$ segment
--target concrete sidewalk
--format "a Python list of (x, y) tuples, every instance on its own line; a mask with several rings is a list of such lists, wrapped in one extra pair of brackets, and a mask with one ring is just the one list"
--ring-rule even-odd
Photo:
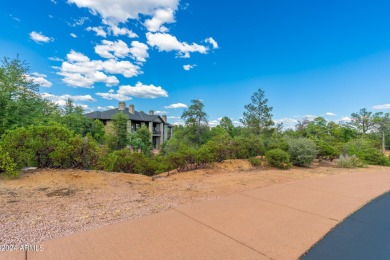
[(44, 252), (27, 252), (27, 258), (24, 252), (0, 253), (0, 259), (131, 259), (296, 259), (300, 256), (343, 219), (371, 200), (390, 190), (390, 171), (366, 174), (354, 173), (307, 179), (281, 184), (228, 196), (223, 198), (204, 202), (171, 210), (139, 219), (111, 225), (43, 243)]

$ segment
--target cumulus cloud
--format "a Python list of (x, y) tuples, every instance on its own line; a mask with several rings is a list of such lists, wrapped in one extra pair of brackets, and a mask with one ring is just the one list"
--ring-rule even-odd
[(167, 105), (169, 106), (164, 106), (164, 108), (169, 109), (183, 108), (187, 108), (187, 105), (182, 103), (174, 103), (176, 104)]
[(140, 82), (137, 82), (135, 86), (126, 85), (122, 86), (121, 85), (116, 93), (115, 94), (115, 90), (111, 90), (106, 93), (96, 93), (96, 95), (100, 96), (105, 99), (111, 100), (114, 99), (120, 101), (124, 101), (131, 100), (133, 96), (134, 97), (143, 98), (152, 98), (152, 99), (160, 97), (168, 97), (168, 94), (166, 90), (162, 89), (162, 87), (158, 86), (154, 86), (153, 84), (149, 85), (146, 85)]
[(46, 43), (54, 41), (54, 39), (46, 36), (44, 35), (40, 32), (37, 32), (33, 31), (29, 34), (31, 39), (37, 43)]
[(105, 99), (110, 100), (127, 101), (132, 99), (131, 97), (117, 93), (116, 94), (114, 90), (110, 90), (106, 93), (97, 93), (95, 94)]
[(45, 78), (48, 77), (44, 74), (40, 74), (35, 72), (30, 75), (25, 75), (26, 79), (32, 81), (36, 84), (37, 84), (42, 87), (50, 88), (52, 85), (52, 83)]
[(140, 62), (145, 62), (147, 57), (149, 57), (148, 50), (149, 49), (147, 45), (143, 43), (137, 41), (133, 41), (131, 44), (130, 52), (133, 58), (134, 59)]
[(149, 16), (153, 16), (158, 9), (170, 9), (174, 11), (178, 9), (179, 0), (134, 0), (130, 1), (126, 0), (96, 0), (92, 1), (80, 0), (68, 0), (69, 3), (74, 3), (80, 8), (88, 8), (94, 14), (99, 14), (103, 19), (112, 23), (125, 23), (129, 19), (138, 19), (140, 14)]
[(116, 42), (105, 40), (103, 40), (101, 45), (96, 45), (95, 48), (95, 52), (100, 56), (104, 58), (108, 58), (108, 59), (117, 57), (122, 58), (124, 58), (129, 55), (130, 51), (130, 49), (126, 43), (121, 40), (116, 41)]
[(155, 47), (160, 51), (165, 51), (167, 52), (172, 51), (176, 51), (180, 57), (185, 58), (189, 58), (191, 53), (195, 52), (203, 54), (207, 54), (208, 48), (202, 45), (195, 43), (189, 44), (185, 42), (180, 42), (175, 36), (165, 33), (152, 33), (148, 32), (146, 35), (147, 39), (147, 42), (150, 46)]
[(131, 85), (124, 86), (120, 86), (118, 92), (118, 93), (130, 96), (142, 98), (151, 98), (164, 97), (168, 97), (168, 94), (166, 90), (162, 89), (162, 87), (158, 86), (154, 86), (153, 84), (149, 85), (145, 85), (141, 82), (137, 82), (135, 86), (129, 86)]
[(114, 41), (103, 40), (101, 45), (95, 45), (95, 52), (101, 57), (110, 59), (115, 58), (124, 58), (130, 56), (135, 60), (139, 62), (145, 62), (149, 56), (147, 51), (149, 47), (145, 44), (134, 40), (131, 44), (131, 48), (124, 42), (122, 40)]
[(337, 116), (337, 114), (330, 112), (326, 112), (325, 115), (328, 116)]
[(77, 35), (73, 33), (70, 33), (70, 36), (74, 38), (77, 38)]
[(86, 30), (88, 31), (92, 31), (96, 33), (96, 36), (100, 36), (104, 38), (108, 37), (107, 36), (107, 33), (106, 32), (102, 26), (97, 26), (99, 27), (87, 27)]
[(376, 105), (372, 107), (373, 109), (378, 110), (385, 110), (390, 109), (390, 104), (384, 104), (380, 105)]
[(109, 27), (108, 26), (108, 31), (113, 35), (115, 36), (124, 35), (128, 36), (130, 38), (138, 38), (138, 35), (131, 30), (128, 29), (123, 27), (121, 28), (114, 24), (111, 24), (107, 22), (106, 23)]
[[(76, 102), (80, 101), (85, 102), (92, 102), (97, 101), (89, 95), (71, 95), (67, 94), (59, 96), (48, 93), (43, 93), (42, 92), (41, 97), (50, 101), (60, 106), (65, 106), (66, 103), (68, 99), (71, 99)], [(83, 105), (77, 104), (79, 106), (83, 107), (83, 109), (88, 109), (88, 107), (87, 105)]]
[(189, 71), (189, 70), (194, 68), (195, 66), (196, 68), (196, 64), (191, 65), (189, 64), (185, 65), (183, 65), (183, 69), (187, 71)]
[(145, 20), (144, 25), (147, 29), (148, 31), (153, 32), (158, 32), (158, 31), (162, 32), (166, 32), (169, 30), (165, 27), (161, 25), (168, 23), (174, 23), (175, 21), (174, 11), (170, 8), (165, 8), (167, 9), (156, 9), (154, 13), (152, 19), (149, 19)]
[(217, 42), (211, 37), (210, 37), (206, 39), (205, 42), (211, 44), (213, 48), (214, 49), (218, 49), (219, 47)]
[(71, 50), (71, 52), (67, 54), (67, 60), (63, 62), (57, 74), (63, 76), (63, 82), (70, 86), (74, 87), (93, 88), (93, 84), (96, 82), (101, 82), (106, 84), (106, 86), (114, 86), (119, 84), (119, 80), (114, 76), (110, 76), (106, 74), (120, 74), (128, 78), (136, 76), (142, 73), (139, 66), (135, 65), (128, 61), (119, 61), (111, 59), (105, 61), (97, 60), (91, 60), (83, 54)]

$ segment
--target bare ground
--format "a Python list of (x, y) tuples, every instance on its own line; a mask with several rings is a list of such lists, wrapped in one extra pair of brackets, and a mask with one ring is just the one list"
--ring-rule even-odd
[(23, 174), (19, 180), (0, 180), (0, 244), (32, 244), (113, 223), (133, 219), (204, 200), (213, 199), (237, 192), (305, 178), (309, 178), (350, 172), (363, 171), (368, 173), (371, 171), (386, 170), (382, 167), (370, 167), (362, 169), (343, 169), (335, 168), (333, 164), (328, 162), (316, 163), (312, 168), (295, 168), (285, 171), (281, 170), (252, 168), (247, 160), (228, 160), (222, 163), (218, 163), (207, 169), (198, 170), (171, 175), (167, 177), (153, 178), (140, 175), (102, 172), (103, 171), (58, 170), (42, 169), (33, 173)]

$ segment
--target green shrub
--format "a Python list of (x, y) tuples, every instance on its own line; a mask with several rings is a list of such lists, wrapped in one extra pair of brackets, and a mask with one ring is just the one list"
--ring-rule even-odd
[(233, 139), (231, 143), (227, 146), (227, 150), (228, 148), (230, 152), (230, 158), (239, 159), (247, 159), (251, 157), (255, 157), (259, 155), (263, 155), (265, 150), (264, 145), (264, 141), (258, 136), (252, 135), (248, 135), (250, 136), (238, 136), (234, 138)]
[(261, 166), (261, 160), (258, 158), (254, 157), (250, 157), (249, 159), (248, 157), (248, 161), (251, 163), (252, 166), (257, 167)]
[(2, 137), (1, 141), (4, 151), (9, 153), (10, 157), (14, 160), (18, 168), (22, 168), (28, 166), (35, 166), (43, 168), (57, 167), (55, 160), (60, 156), (69, 156), (66, 154), (59, 154), (59, 151), (68, 151), (69, 141), (73, 133), (61, 125), (55, 124), (46, 126), (31, 126), (27, 128), (19, 128), (7, 131)]
[(342, 154), (339, 156), (339, 160), (337, 162), (337, 166), (341, 168), (349, 168), (364, 167), (364, 163), (355, 155), (350, 156), (346, 154)]
[(2, 136), (2, 144), (4, 149), (17, 164), (18, 168), (22, 168), (28, 166), (34, 166), (42, 168), (69, 168), (90, 169), (95, 167), (99, 157), (99, 146), (89, 133), (86, 137), (77, 136), (73, 136), (73, 133), (61, 125), (55, 124), (46, 126), (31, 126), (27, 128), (20, 128), (8, 131)]
[(388, 157), (384, 156), (382, 152), (378, 149), (375, 146), (374, 142), (370, 140), (362, 138), (359, 139), (351, 140), (342, 147), (342, 152), (345, 154), (351, 155), (355, 155), (364, 162), (368, 164), (375, 165), (383, 165), (387, 166), (390, 165), (390, 161)]
[(278, 149), (273, 149), (267, 152), (266, 151), (265, 157), (268, 163), (271, 165), (281, 169), (287, 169), (291, 167), (290, 157), (288, 153), (285, 151), (281, 149), (277, 148)]
[(16, 165), (13, 160), (9, 155), (8, 153), (3, 151), (2, 147), (0, 145), (0, 173), (4, 173), (7, 178), (16, 178), (20, 175), (19, 174), (17, 170)]
[(290, 155), (291, 161), (293, 165), (300, 166), (305, 166), (305, 167), (309, 166), (316, 157), (318, 152), (315, 144), (313, 141), (306, 138), (300, 138), (298, 139), (292, 139), (288, 141), (289, 147), (288, 151)]

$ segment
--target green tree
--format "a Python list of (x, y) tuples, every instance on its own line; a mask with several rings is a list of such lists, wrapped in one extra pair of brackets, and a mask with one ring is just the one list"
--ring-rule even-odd
[(32, 79), (28, 77), (29, 69), (25, 61), (21, 61), (18, 57), (14, 59), (5, 58), (1, 61), (0, 74), (0, 135), (8, 129), (36, 124), (40, 124), (44, 122), (48, 119), (48, 115), (55, 111), (56, 107), (39, 96), (39, 85), (35, 83)]
[(122, 149), (125, 148), (128, 143), (128, 132), (127, 125), (128, 119), (123, 113), (119, 112), (112, 117), (113, 124), (113, 128), (111, 133), (109, 135), (108, 140), (108, 144), (111, 149), (116, 150)]
[(366, 108), (362, 108), (359, 112), (355, 113), (352, 113), (351, 116), (352, 121), (350, 122), (351, 126), (355, 127), (357, 130), (364, 134), (365, 134), (375, 126), (375, 123), (373, 119), (373, 115), (371, 111), (370, 113)]
[(252, 133), (258, 134), (268, 132), (274, 124), (271, 113), (273, 108), (267, 105), (268, 101), (265, 97), (264, 90), (259, 89), (251, 96), (251, 103), (244, 106), (246, 110), (243, 114), (243, 118), (239, 120), (245, 127), (249, 128)]
[(136, 151), (141, 150), (144, 155), (150, 155), (151, 153), (152, 148), (152, 144), (150, 140), (151, 137), (151, 133), (150, 133), (148, 128), (144, 125), (135, 132), (130, 134), (129, 141), (130, 144)]
[(187, 137), (190, 142), (196, 145), (200, 145), (206, 141), (208, 132), (209, 131), (206, 112), (204, 112), (204, 105), (202, 101), (198, 100), (192, 100), (192, 105), (188, 109), (183, 111), (181, 118), (184, 119), (186, 127), (185, 132)]
[(181, 118), (185, 120), (185, 124), (188, 126), (195, 126), (206, 125), (208, 124), (207, 119), (207, 115), (204, 111), (204, 105), (202, 101), (200, 100), (191, 100), (192, 104), (188, 109), (189, 110), (184, 110), (182, 115)]
[(381, 136), (382, 142), (382, 150), (383, 154), (385, 152), (386, 136), (386, 130), (387, 132), (390, 128), (390, 113), (389, 113), (377, 112), (379, 113), (375, 113), (373, 117), (373, 122), (379, 132)]
[(236, 130), (234, 125), (231, 119), (230, 118), (225, 116), (221, 119), (219, 124), (218, 127), (220, 127), (227, 131), (231, 137), (233, 137), (235, 136), (237, 131)]

